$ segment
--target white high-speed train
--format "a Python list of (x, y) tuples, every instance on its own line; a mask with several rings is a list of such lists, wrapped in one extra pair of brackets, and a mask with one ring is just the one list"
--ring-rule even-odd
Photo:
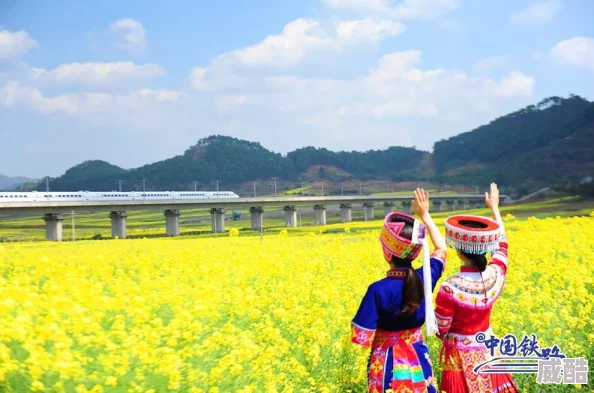
[(17, 203), (30, 202), (65, 201), (115, 201), (120, 200), (124, 201), (145, 200), (176, 200), (199, 199), (220, 199), (239, 198), (239, 196), (233, 192), (225, 191), (212, 192), (198, 191), (181, 191), (177, 192), (163, 191), (129, 192), (90, 192), (86, 191), (72, 192), (46, 192), (35, 191), (31, 192), (0, 192), (0, 204), (13, 202)]

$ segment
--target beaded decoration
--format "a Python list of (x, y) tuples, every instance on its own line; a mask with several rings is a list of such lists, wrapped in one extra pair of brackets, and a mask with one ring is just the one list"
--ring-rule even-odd
[[(448, 246), (457, 250), (474, 254), (483, 254), (499, 250), (500, 230), (500, 225), (495, 221), (486, 217), (469, 215), (455, 215), (447, 218), (445, 222), (446, 232), (446, 242)], [(473, 226), (479, 226), (478, 228)]]

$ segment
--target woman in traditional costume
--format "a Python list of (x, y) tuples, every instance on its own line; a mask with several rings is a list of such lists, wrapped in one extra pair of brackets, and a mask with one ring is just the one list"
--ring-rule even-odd
[[(492, 307), (502, 291), (508, 266), (508, 246), (499, 209), (499, 192), (496, 184), (492, 182), (489, 193), (485, 193), (485, 202), (492, 212), (493, 220), (485, 217), (461, 215), (449, 217), (446, 221), (446, 243), (456, 250), (463, 264), (460, 272), (442, 283), (436, 298), (436, 314), (439, 331), (438, 337), (443, 340), (440, 361), (444, 366), (439, 390), (448, 393), (514, 393), (519, 391), (510, 374), (483, 374), (474, 372), (475, 367), (489, 360), (489, 350), (475, 339), (476, 334), (482, 332), (489, 338), (493, 333), (489, 325)], [(491, 262), (487, 264), (486, 253), (492, 252)]]
[[(429, 335), (437, 332), (437, 326), (433, 309), (432, 292), (443, 271), (446, 260), (446, 242), (429, 214), (429, 195), (422, 190), (417, 189), (412, 203), (414, 211), (420, 218), (422, 222), (407, 214), (395, 212), (386, 215), (380, 238), (384, 256), (390, 267), (386, 277), (370, 285), (352, 322), (352, 341), (357, 344), (372, 347), (368, 366), (368, 393), (383, 393), (390, 388), (393, 392), (430, 393), (436, 392), (433, 382), (433, 373), (427, 346), (423, 342), (421, 327), (426, 321)], [(423, 248), (424, 262), (422, 267), (415, 270), (410, 266), (420, 253)], [(430, 257), (425, 232), (428, 232), (435, 247)]]

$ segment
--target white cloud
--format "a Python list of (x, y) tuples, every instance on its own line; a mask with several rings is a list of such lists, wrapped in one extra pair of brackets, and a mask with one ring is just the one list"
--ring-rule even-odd
[(508, 55), (501, 55), (499, 56), (492, 56), (480, 59), (474, 64), (474, 71), (481, 73), (485, 73), (504, 66), (508, 60)]
[(331, 47), (333, 43), (323, 30), (319, 29), (320, 24), (317, 20), (300, 18), (285, 25), (281, 34), (268, 36), (261, 42), (243, 49), (231, 52), (225, 56), (231, 60), (236, 60), (246, 66), (253, 66), (272, 65), (280, 67), (286, 67), (297, 63), (312, 51), (325, 48)]
[(594, 71), (594, 38), (586, 37), (573, 37), (573, 38), (562, 41), (558, 43), (551, 49), (550, 54), (555, 61), (559, 64), (587, 70)]
[(182, 92), (166, 90), (141, 89), (133, 91), (128, 94), (118, 95), (103, 93), (91, 93), (61, 94), (54, 97), (45, 97), (38, 88), (25, 86), (16, 81), (12, 81), (0, 88), (0, 107), (13, 107), (19, 105), (27, 106), (39, 112), (48, 114), (57, 113), (62, 113), (70, 115), (91, 115), (112, 110), (131, 109), (141, 110), (147, 105), (163, 103), (176, 103), (187, 97)]
[(111, 85), (136, 81), (146, 81), (165, 74), (165, 70), (160, 66), (156, 64), (150, 64), (137, 65), (132, 62), (113, 62), (109, 63), (70, 63), (62, 64), (52, 70), (47, 70), (40, 68), (32, 68), (33, 79), (42, 82), (61, 84), (64, 83), (69, 84), (74, 83), (78, 84), (97, 85)]
[(342, 21), (336, 27), (337, 36), (340, 40), (353, 42), (368, 41), (378, 41), (383, 38), (400, 35), (406, 30), (406, 26), (404, 24), (386, 20), (377, 20), (373, 18), (364, 18), (366, 19)]
[(123, 49), (135, 54), (143, 52), (147, 44), (146, 31), (143, 25), (139, 22), (130, 18), (126, 18), (117, 20), (110, 25), (109, 30), (110, 32), (118, 35), (120, 39), (118, 46)]
[(325, 5), (331, 8), (348, 11), (355, 12), (366, 15), (380, 15), (395, 19), (434, 19), (459, 7), (461, 0), (404, 0), (394, 6), (390, 0), (321, 0)]
[(225, 95), (216, 97), (214, 102), (215, 106), (220, 113), (227, 113), (236, 109), (242, 106), (248, 102), (248, 98), (244, 95)]
[[(301, 65), (307, 60), (320, 61), (318, 60), (332, 58), (337, 54), (366, 43), (376, 43), (382, 39), (401, 34), (405, 31), (406, 26), (400, 23), (368, 17), (360, 20), (348, 20), (339, 22), (332, 27), (322, 25), (319, 21), (312, 19), (297, 19), (285, 25), (281, 33), (269, 36), (259, 43), (243, 48), (224, 53), (214, 58), (208, 67), (201, 66), (192, 68), (188, 80), (193, 88), (199, 90), (213, 90), (231, 87), (244, 86), (249, 82), (241, 75), (248, 70), (267, 69), (273, 73), (286, 72)], [(277, 83), (276, 76), (267, 78), (267, 83)]]
[(558, 0), (549, 0), (545, 1), (533, 2), (531, 5), (524, 9), (515, 13), (511, 14), (509, 19), (512, 24), (525, 25), (537, 25), (544, 24), (552, 20), (557, 14), (560, 8)]
[(21, 31), (12, 32), (7, 30), (0, 30), (0, 60), (3, 59), (20, 58), (31, 49), (37, 46), (37, 42), (29, 36), (27, 32)]
[(528, 96), (532, 95), (534, 84), (535, 83), (533, 78), (524, 75), (520, 72), (514, 71), (509, 74), (509, 76), (502, 79), (495, 89), (495, 94), (500, 97)]

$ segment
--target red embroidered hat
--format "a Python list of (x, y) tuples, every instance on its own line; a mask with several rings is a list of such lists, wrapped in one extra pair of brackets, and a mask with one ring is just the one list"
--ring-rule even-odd
[[(422, 240), (425, 236), (425, 226), (411, 215), (399, 212), (392, 212), (385, 217), (384, 224), (380, 236), (383, 252), (386, 260), (390, 261), (393, 256), (398, 258), (414, 260), (419, 254), (422, 248)], [(411, 224), (413, 228), (412, 240), (400, 236), (403, 229), (407, 223)]]
[(460, 251), (476, 254), (483, 254), (496, 251), (499, 247), (500, 225), (495, 221), (485, 217), (469, 215), (455, 215), (447, 218), (445, 222), (446, 232), (446, 242), (448, 246)]

